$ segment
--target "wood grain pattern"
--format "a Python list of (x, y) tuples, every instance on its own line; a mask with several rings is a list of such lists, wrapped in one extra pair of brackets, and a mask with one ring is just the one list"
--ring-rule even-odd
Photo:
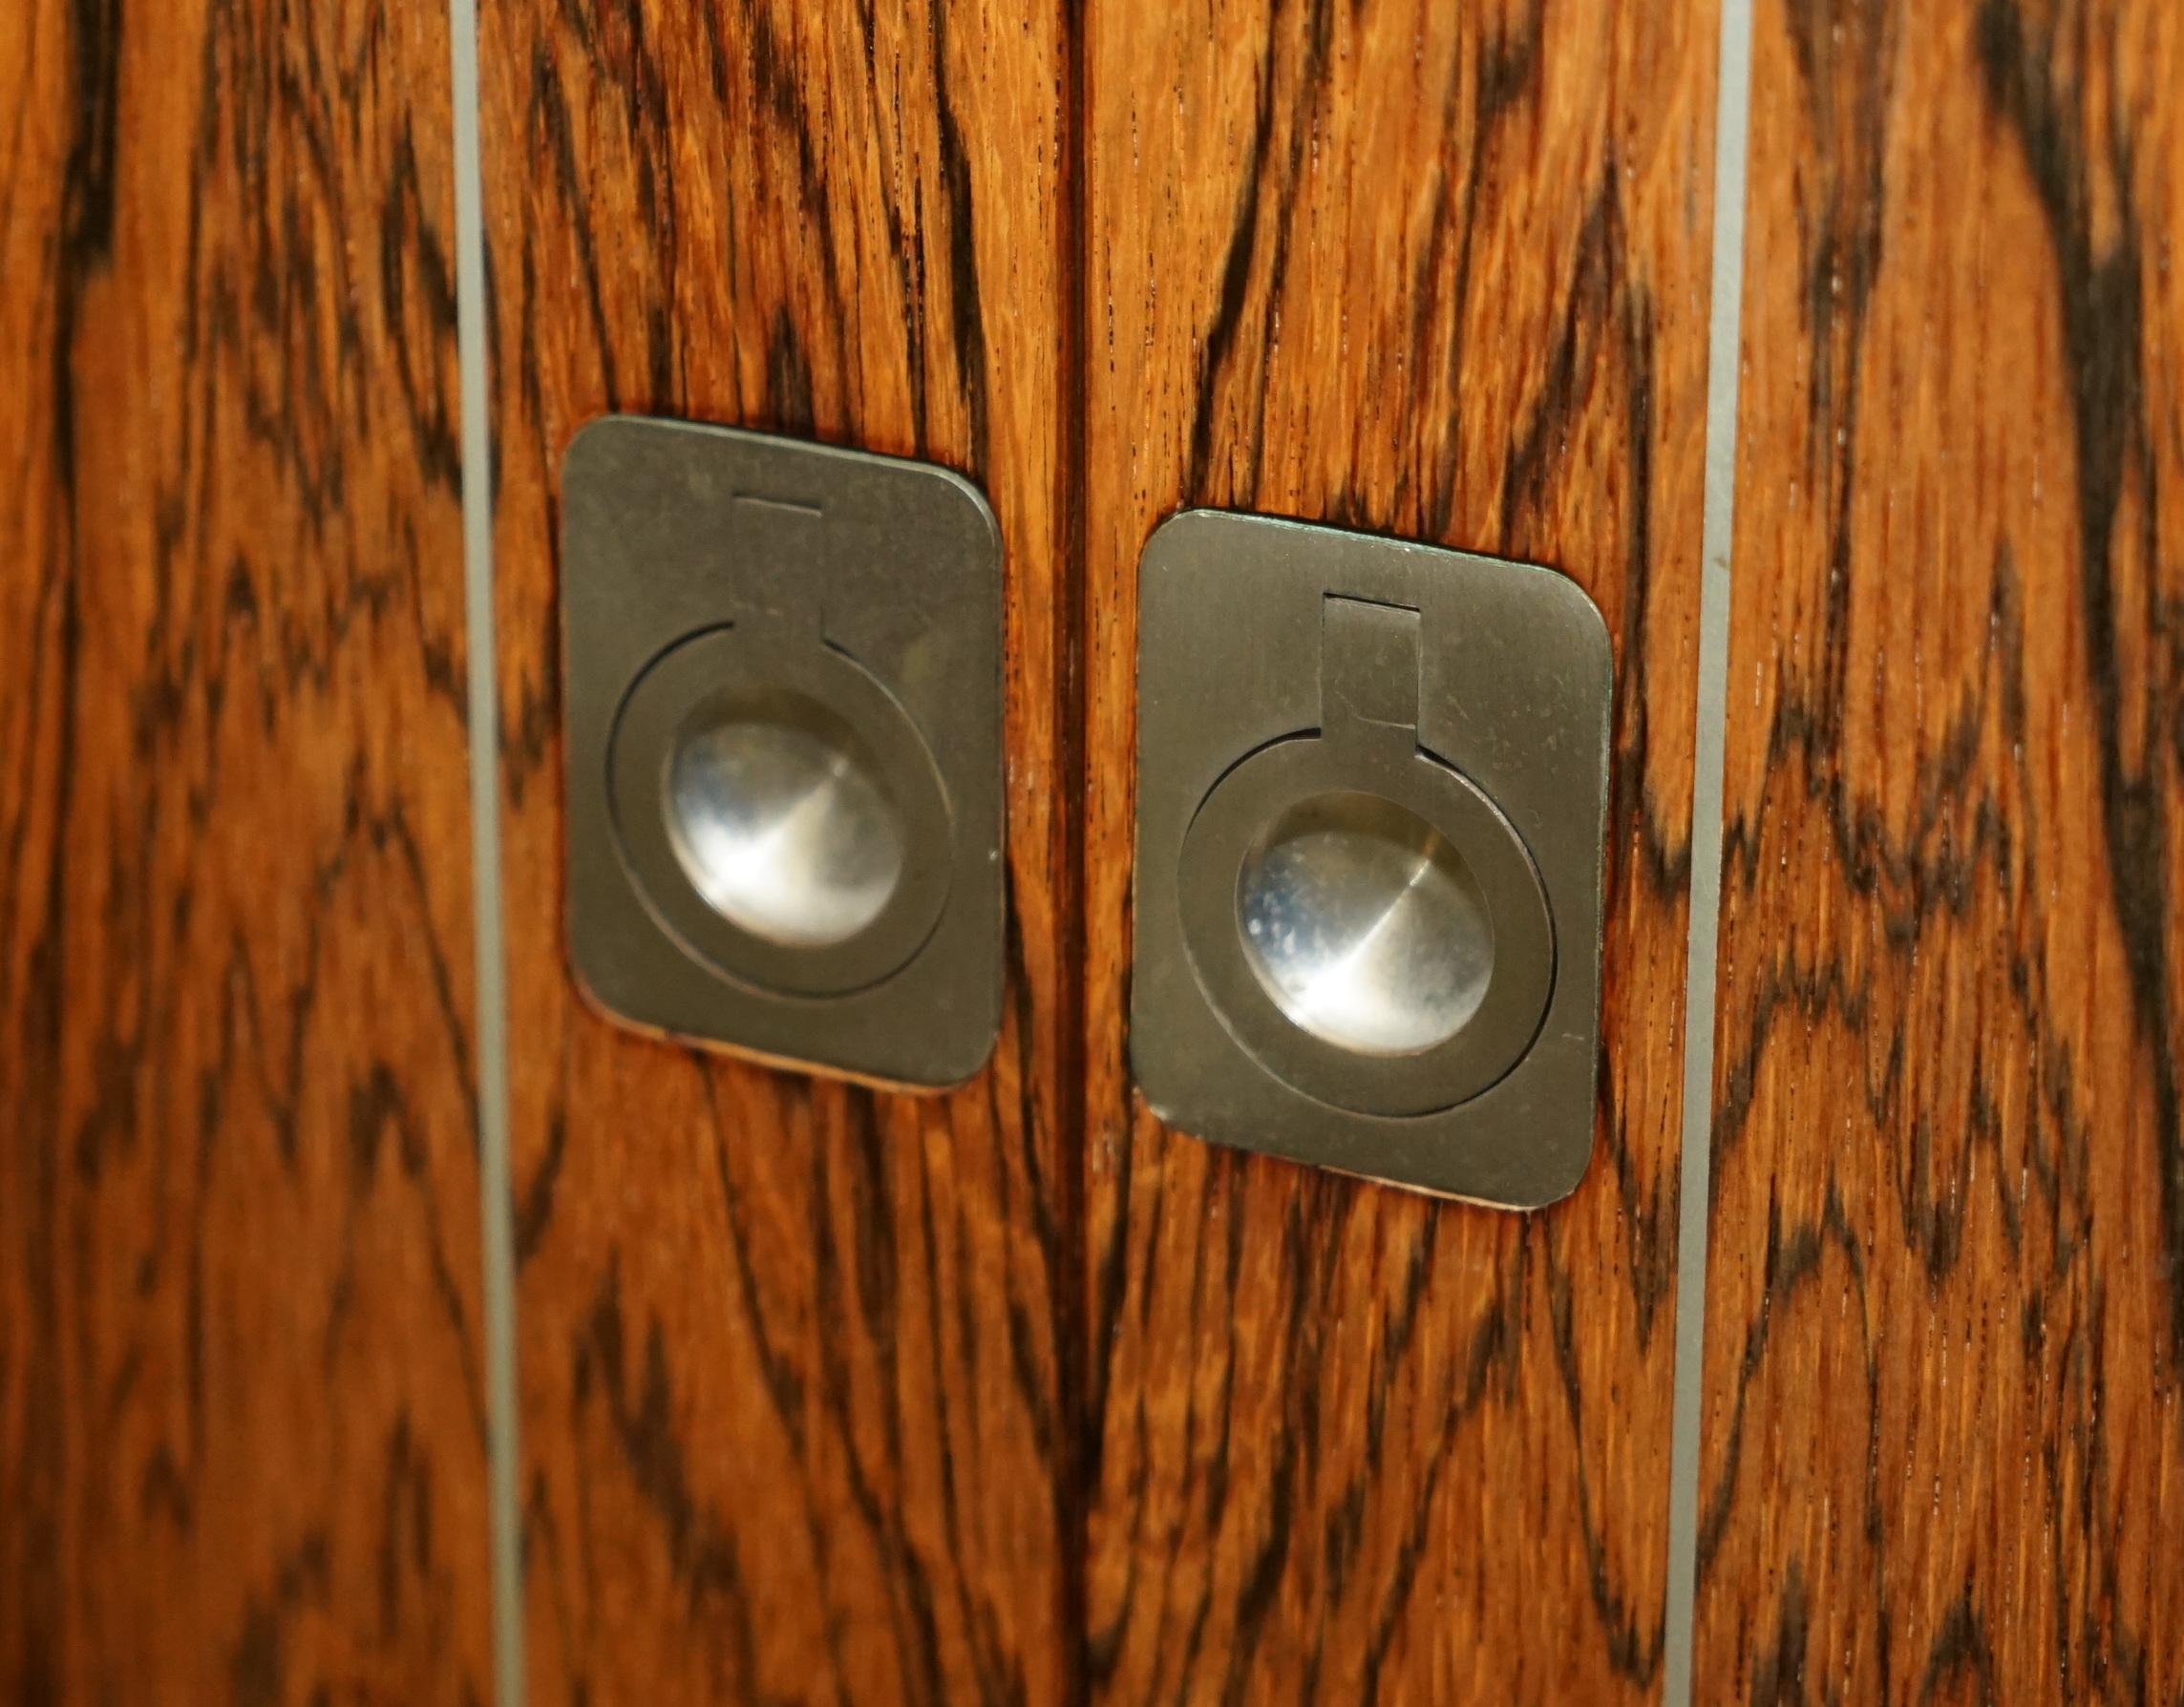
[[(1707, 6), (1233, 3), (1208, 8), (1092, 7), (1087, 47), (1089, 348), (1088, 1305), (1095, 1455), (1088, 1469), (1090, 1665), (1101, 1700), (1642, 1700), (1656, 1690), (1662, 1635), (1674, 1219), (1704, 389), (1714, 14)], [(1603, 1073), (1593, 1170), (1567, 1204), (1526, 1218), (1451, 1206), (1201, 1145), (1163, 1130), (1131, 1099), (1122, 1040), (1130, 933), (1134, 565), (1150, 527), (1186, 502), (1255, 509), (1450, 542), (1562, 567), (1601, 604), (1618, 649)]]
[[(489, 8), (482, 41), (500, 446), (498, 533), (523, 1408), (529, 1671), (533, 1701), (1050, 1701), (1075, 1669), (1073, 1402), (1068, 1385), (1075, 1212), (1072, 826), (1063, 706), (1073, 616), (1066, 259), (1069, 59), (1058, 10), (979, 3), (870, 9), (791, 0), (674, 0), (584, 9), (514, 0)], [(984, 483), (1006, 539), (1011, 1010), (992, 1066), (944, 1100), (883, 1095), (733, 1064), (618, 1031), (578, 1005), (563, 968), (555, 582), (556, 472), (563, 445), (585, 417), (615, 408), (775, 429), (950, 463)]]
[(2158, 0), (1766, 3), (1758, 7), (1727, 793), (1725, 898), (1702, 1493), (1698, 1689), (1702, 1699), (2173, 1701), (2184, 1696), (2184, 14)]
[(489, 1682), (462, 643), (445, 19), (435, 6), (21, 0), (0, 19), (0, 1696), (28, 1702), (478, 1701)]

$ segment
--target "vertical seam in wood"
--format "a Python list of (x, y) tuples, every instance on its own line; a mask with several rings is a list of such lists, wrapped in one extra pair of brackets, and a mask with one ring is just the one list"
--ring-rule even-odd
[(457, 355), (460, 411), (477, 1084), (476, 1093), (484, 1332), (495, 1694), (498, 1707), (521, 1707), (524, 1687), (513, 1238), (507, 1061), (507, 1018), (498, 810), (499, 769), (493, 557), (494, 474), (487, 355), (488, 308), (479, 133), (477, 0), (449, 0), (456, 226)]
[(1086, 220), (1087, 4), (1064, 0), (1061, 10), (1064, 64), (1061, 179), (1059, 383), (1058, 554), (1054, 627), (1055, 758), (1061, 803), (1061, 904), (1056, 909), (1059, 1019), (1058, 1183), (1068, 1199), (1056, 1208), (1063, 1233), (1056, 1307), (1058, 1399), (1064, 1423), (1060, 1504), (1061, 1581), (1064, 1675), (1060, 1699), (1077, 1707), (1090, 1700), (1088, 1569), (1090, 1490), (1085, 1480), (1092, 1455), (1085, 1262), (1089, 1061), (1085, 861), (1088, 766), (1086, 734), (1094, 713), (1084, 661), (1091, 622), (1086, 524), (1089, 480), (1088, 289), (1091, 236)]
[(1664, 1707), (1687, 1707), (1692, 1697), (1692, 1649), (1696, 1586), (1699, 1463), (1708, 1233), (1727, 676), (1737, 429), (1751, 38), (1751, 0), (1722, 0), (1719, 24), (1698, 681), (1696, 697), (1679, 1191), (1674, 1366), (1665, 1617)]

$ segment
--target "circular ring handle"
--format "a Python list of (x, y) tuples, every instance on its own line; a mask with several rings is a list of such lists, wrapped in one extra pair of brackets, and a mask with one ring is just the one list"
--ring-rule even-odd
[[(1270, 1073), (1316, 1100), (1355, 1113), (1417, 1116), (1454, 1106), (1492, 1086), (1528, 1051), (1544, 1018), (1555, 978), (1555, 938), (1548, 901), (1529, 853), (1508, 819), (1468, 777), (1418, 748), (1410, 731), (1361, 725), (1283, 738), (1239, 760), (1208, 791), (1186, 832), (1177, 874), (1184, 939), (1201, 989), (1238, 1043)], [(1237, 918), (1236, 894), (1243, 862), (1259, 836), (1286, 808), (1319, 795), (1349, 792), (1374, 794), (1409, 811), (1444, 838), (1472, 871), (1493, 925), (1494, 954), (1487, 988), (1473, 1015), (1447, 1040), (1415, 1053), (1396, 1056), (1365, 1053), (1326, 1040), (1296, 1023), (1272, 998), (1251, 967)]]
[[(638, 891), (661, 925), (693, 959), (722, 976), (757, 991), (805, 997), (836, 997), (874, 985), (901, 968), (929, 939), (944, 907), (952, 879), (953, 823), (941, 776), (915, 723), (885, 687), (851, 657), (813, 633), (783, 633), (768, 622), (707, 629), (676, 643), (643, 670), (623, 699), (609, 742), (608, 788), (619, 848)], [(842, 941), (814, 945), (787, 945), (745, 930), (714, 908), (696, 889), (674, 844), (668, 809), (670, 770), (681, 736), (693, 723), (778, 716), (800, 701), (816, 707), (850, 736), (854, 753), (900, 821), (904, 861), (893, 892), (871, 922)]]

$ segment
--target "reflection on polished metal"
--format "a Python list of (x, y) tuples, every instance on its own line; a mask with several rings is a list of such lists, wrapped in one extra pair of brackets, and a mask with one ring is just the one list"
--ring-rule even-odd
[(949, 470), (842, 449), (680, 422), (610, 415), (585, 425), (562, 459), (562, 609), (569, 948), (576, 978), (596, 1007), (628, 1024), (787, 1064), (916, 1089), (960, 1085), (986, 1062), (1001, 1024), (1004, 945), (1000, 538), (978, 490)]
[[(1416, 729), (1364, 715), (1368, 710), (1393, 715), (1393, 698), (1417, 677), (1416, 659), (1403, 654), (1416, 614), (1329, 600), (1327, 629), (1335, 688), (1325, 696), (1324, 727), (1262, 747), (1230, 768), (1206, 793), (1188, 826), (1176, 865), (1177, 906), (1189, 960), (1201, 996), (1238, 1047), (1312, 1107), (1368, 1116), (1416, 1116), (1452, 1109), (1494, 1086), (1533, 1045), (1555, 986), (1555, 930), (1536, 865), (1510, 821), (1469, 778), (1418, 747)], [(1239, 930), (1239, 896), (1272, 824), (1310, 837), (1301, 852), (1324, 848), (1319, 831), (1376, 828), (1386, 836), (1410, 837), (1405, 820), (1415, 820), (1458, 858), (1474, 887), (1493, 952), (1474, 958), (1480, 988), (1460, 1025), (1441, 1024), (1425, 980), (1411, 980), (1403, 1018), (1383, 1011), (1381, 1026), (1405, 1025), (1407, 1049), (1358, 1047), (1366, 1017), (1352, 1000), (1347, 1035), (1330, 1035), (1325, 1012), (1310, 1025), (1270, 987), (1247, 930)], [(1364, 896), (1339, 903), (1325, 897), (1324, 914), (1358, 913), (1351, 942), (1410, 870), (1399, 848), (1375, 861), (1394, 866), (1376, 880), (1367, 871)], [(1383, 805), (1352, 805), (1330, 826), (1327, 809), (1362, 795)], [(1165, 1052), (1139, 1040), (1139, 1053), (1161, 1063)], [(1294, 972), (1312, 957), (1301, 952), (1287, 958)]]
[(1300, 1027), (1343, 1047), (1372, 1055), (1411, 1055), (1451, 1039), (1475, 1014), (1488, 989), (1494, 956), (1493, 924), (1475, 877), (1446, 838), (1407, 808), (1374, 794), (1346, 791), (1315, 796), (1286, 809), (1244, 857), (1237, 889), (1238, 919), (1253, 972), (1284, 1014)]
[[(691, 634), (645, 668), (621, 702), (607, 753), (609, 790), (621, 865), (660, 927), (698, 961), (754, 993), (835, 998), (884, 984), (924, 949), (946, 907), (956, 877), (954, 819), (930, 750), (901, 704), (873, 674), (838, 649), (763, 618)], [(823, 777), (838, 753), (877, 789), (898, 827), (899, 870), (884, 891), (857, 881), (857, 849), (838, 845), (824, 857), (848, 862), (849, 886), (876, 903), (870, 917), (854, 922), (830, 901), (811, 842), (781, 863), (726, 870), (717, 837), (702, 861), (672, 798), (676, 767), (694, 734), (733, 729), (799, 730), (820, 744), (805, 769)], [(794, 799), (795, 781), (776, 778), (759, 790), (779, 805)], [(753, 858), (767, 850), (745, 835), (734, 851)], [(803, 1016), (816, 1037), (816, 1012)], [(855, 895), (834, 897), (854, 909)]]
[(702, 896), (730, 921), (765, 939), (790, 947), (828, 946), (857, 936), (879, 917), (899, 886), (905, 862), (901, 823), (865, 765), (851, 753), (845, 731), (829, 730), (823, 708), (811, 705), (808, 719), (799, 723), (742, 718), (686, 727), (670, 758), (665, 799), (670, 835), (680, 863)]
[(1586, 1169), (1595, 1127), (1611, 649), (1601, 616), (1573, 580), (1545, 568), (1268, 517), (1193, 510), (1167, 519), (1146, 543), (1138, 584), (1137, 769), (1130, 1055), (1138, 1088), (1159, 1118), (1205, 1139), (1508, 1209), (1534, 1209), (1569, 1193)]

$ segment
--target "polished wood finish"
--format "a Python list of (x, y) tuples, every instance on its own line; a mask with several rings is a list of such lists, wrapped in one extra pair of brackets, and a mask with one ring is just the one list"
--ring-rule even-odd
[[(595, 10), (508, 0), (487, 8), (481, 48), (499, 435), (498, 573), (530, 1695), (534, 1703), (779, 1699), (889, 1702), (1056, 1701), (1075, 1673), (1073, 1401), (1068, 1388), (1077, 1185), (1068, 1090), (1076, 1079), (1068, 652), (1074, 622), (1067, 173), (1069, 61), (1057, 8), (984, 3), (861, 10), (831, 0), (676, 0)], [(983, 483), (1007, 550), (1010, 1010), (993, 1065), (956, 1094), (925, 1100), (782, 1075), (620, 1031), (581, 1005), (564, 971), (555, 538), (559, 457), (577, 427), (609, 409), (758, 426), (949, 463)]]
[(2184, 14), (2164, 0), (1763, 3), (1757, 8), (1727, 782), (1725, 893), (1700, 1537), (1698, 1699), (2173, 1701), (2184, 1688)]
[[(1099, 1700), (1612, 1700), (1653, 1695), (1661, 1662), (1682, 1007), (1707, 291), (1715, 19), (1710, 6), (1232, 4), (1151, 9), (1107, 0), (1088, 19), (1088, 906), (1087, 1253), (1093, 1458), (1088, 1467), (1088, 1660)], [(1602, 607), (1615, 640), (1619, 679), (1608, 874), (1604, 1069), (1593, 1170), (1566, 1204), (1531, 1217), (1457, 1207), (1200, 1144), (1161, 1129), (1132, 1098), (1126, 1062), (1135, 563), (1152, 525), (1186, 503), (1259, 509), (1531, 558), (1572, 573)]]
[(446, 23), (436, 5), (75, 4), (21, 0), (0, 34), (0, 1696), (25, 1702), (479, 1701), (490, 1693), (462, 641)]
[[(1715, 18), (1700, 4), (647, 0), (638, 7), (491, 0), (483, 38), (530, 1691), (541, 1702), (1644, 1699), (1658, 1692), (1662, 1633)], [(29, 0), (0, 26), (0, 1695), (60, 1701), (484, 1700), (490, 1696), (447, 41), (441, 13), (355, 0)], [(2184, 20), (2165, 0), (1758, 0), (1728, 770), (1696, 1699), (2175, 1700), (2184, 1692)], [(1136, 558), (1162, 516), (1219, 503), (1452, 542), (1567, 570), (1601, 603), (1616, 641), (1619, 693), (1598, 1156), (1567, 1204), (1494, 1215), (1219, 1149), (1160, 1128), (1128, 1083)], [(627, 1034), (583, 1007), (565, 976), (555, 601), (559, 453), (593, 413), (627, 408), (927, 456), (986, 486), (1007, 545), (1011, 1010), (993, 1064), (941, 1098), (819, 1084)]]

